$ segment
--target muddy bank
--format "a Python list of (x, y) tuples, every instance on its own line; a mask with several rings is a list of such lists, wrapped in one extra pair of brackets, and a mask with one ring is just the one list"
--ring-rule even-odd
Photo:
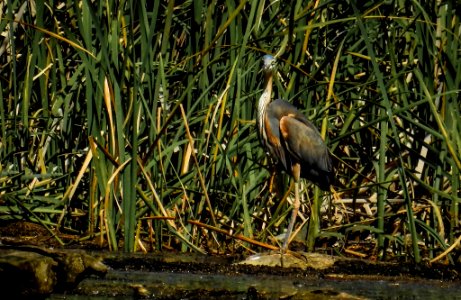
[[(357, 299), (424, 297), (426, 299), (455, 299), (459, 298), (460, 269), (439, 265), (416, 265), (401, 263), (376, 263), (362, 260), (333, 257), (325, 255), (292, 253), (284, 256), (285, 267), (280, 267), (280, 255), (276, 253), (267, 253), (256, 256), (242, 264), (244, 257), (238, 256), (211, 256), (191, 254), (164, 253), (148, 254), (131, 254), (96, 251), (87, 252), (82, 250), (58, 250), (27, 246), (15, 246), (11, 249), (7, 246), (2, 246), (0, 252), (2, 258), (0, 266), (1, 275), (0, 288), (7, 291), (9, 296), (18, 296), (31, 298), (72, 299), (131, 299), (135, 298), (158, 299), (330, 299), (338, 298)], [(41, 263), (41, 269), (46, 269), (46, 274), (36, 273), (32, 276), (28, 275), (32, 268), (16, 271), (12, 267), (6, 268), (5, 258), (17, 255), (21, 252), (32, 257), (35, 263), (41, 254), (46, 262)], [(286, 264), (294, 262), (298, 265), (287, 267)], [(29, 278), (38, 278), (36, 283)], [(36, 284), (45, 284), (44, 289)]]
[(193, 254), (184, 254), (169, 252), (140, 254), (131, 254), (94, 250), (92, 241), (77, 245), (78, 249), (60, 246), (44, 232), (36, 232), (36, 226), (27, 225), (26, 232), (34, 232), (34, 237), (30, 238), (24, 234), (23, 223), (8, 227), (9, 231), (2, 231), (0, 237), (0, 288), (6, 298), (93, 299), (131, 299), (135, 298), (156, 299), (333, 299), (419, 298), (432, 299), (460, 299), (461, 268), (457, 266), (424, 263), (417, 265), (405, 262), (377, 262), (312, 253), (290, 252), (282, 256), (277, 252), (266, 252), (252, 256), (234, 255), (224, 256)]

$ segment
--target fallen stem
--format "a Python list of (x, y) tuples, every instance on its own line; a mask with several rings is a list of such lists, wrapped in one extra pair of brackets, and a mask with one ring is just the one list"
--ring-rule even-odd
[(217, 232), (242, 241), (271, 250), (279, 250), (279, 247), (268, 244), (251, 239), (240, 234), (232, 234), (227, 231), (223, 229), (220, 229), (216, 227), (194, 220), (188, 220), (188, 223), (191, 224)]

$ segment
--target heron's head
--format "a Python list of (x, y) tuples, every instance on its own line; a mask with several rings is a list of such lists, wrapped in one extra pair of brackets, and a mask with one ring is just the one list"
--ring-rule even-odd
[(275, 58), (271, 55), (264, 55), (263, 58), (263, 67), (262, 69), (264, 74), (272, 74), (276, 67), (276, 62)]

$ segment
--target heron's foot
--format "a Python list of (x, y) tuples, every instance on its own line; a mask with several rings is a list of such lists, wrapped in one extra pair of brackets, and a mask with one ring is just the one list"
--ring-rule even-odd
[(287, 252), (291, 243), (290, 239), (290, 235), (287, 230), (287, 232), (285, 232), (276, 236), (275, 235), (275, 239), (278, 243), (282, 242), (282, 246), (280, 248), (280, 253), (284, 254), (285, 253)]
[(281, 242), (283, 244), (280, 246), (280, 250), (279, 252), (283, 254), (290, 250), (293, 251), (301, 252), (303, 251), (307, 251), (307, 246), (306, 242), (301, 239), (296, 237), (291, 239), (292, 240), (288, 241), (287, 242), (286, 233), (283, 233), (276, 236), (275, 237), (274, 241), (275, 241), (280, 245)]

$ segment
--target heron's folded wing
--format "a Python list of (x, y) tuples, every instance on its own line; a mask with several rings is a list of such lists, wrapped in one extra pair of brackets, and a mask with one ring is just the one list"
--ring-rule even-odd
[(282, 135), (282, 139), (285, 144), (286, 148), (290, 155), (302, 165), (314, 169), (320, 170), (326, 172), (331, 172), (332, 168), (328, 150), (318, 131), (312, 126), (310, 126), (301, 120), (297, 119), (294, 115), (289, 115), (281, 118), (280, 123), (280, 131)]

